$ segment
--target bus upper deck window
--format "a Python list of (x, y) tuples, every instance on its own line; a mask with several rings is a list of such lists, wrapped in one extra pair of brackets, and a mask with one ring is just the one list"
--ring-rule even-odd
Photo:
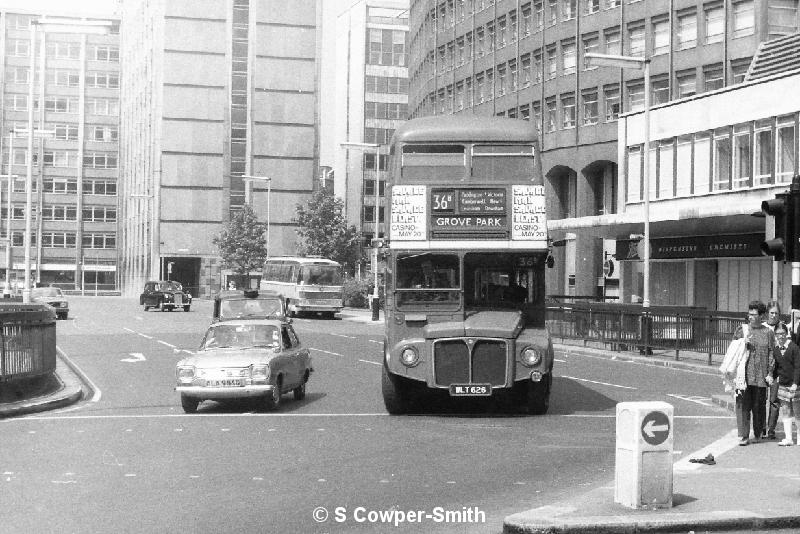
[(466, 153), (464, 145), (451, 144), (437, 145), (411, 144), (402, 146), (402, 177), (410, 179), (424, 179), (439, 181), (464, 180), (466, 175)]
[(518, 182), (522, 180), (535, 180), (535, 166), (533, 146), (529, 145), (475, 145), (472, 149), (472, 178), (481, 181), (487, 180), (505, 182)]

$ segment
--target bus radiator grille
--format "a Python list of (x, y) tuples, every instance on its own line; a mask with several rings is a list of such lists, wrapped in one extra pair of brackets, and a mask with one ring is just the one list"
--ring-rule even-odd
[(434, 346), (434, 366), (435, 384), (446, 387), (452, 384), (479, 383), (489, 383), (495, 386), (504, 386), (506, 381), (506, 357), (507, 351), (506, 342), (502, 340), (487, 340), (483, 339), (475, 340), (471, 351), (465, 339), (435, 341)]

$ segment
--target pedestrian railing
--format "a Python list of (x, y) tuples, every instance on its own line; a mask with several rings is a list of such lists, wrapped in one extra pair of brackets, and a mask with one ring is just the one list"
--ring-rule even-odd
[(56, 314), (49, 306), (37, 304), (3, 303), (0, 306), (0, 383), (43, 376), (54, 371), (56, 366)]
[(728, 313), (695, 308), (654, 306), (646, 308), (636, 305), (584, 302), (564, 304), (552, 304), (547, 306), (546, 322), (551, 336), (557, 339), (581, 340), (586, 344), (590, 342), (601, 343), (616, 351), (637, 351), (643, 354), (652, 354), (653, 350), (663, 350), (674, 351), (676, 360), (681, 359), (681, 352), (690, 352), (704, 355), (711, 366), (714, 355), (724, 355), (737, 327), (745, 321), (742, 313)]

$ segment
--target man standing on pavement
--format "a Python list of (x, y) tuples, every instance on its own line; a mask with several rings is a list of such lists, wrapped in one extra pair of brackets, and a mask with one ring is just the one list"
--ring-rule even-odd
[(750, 424), (752, 415), (753, 442), (759, 441), (765, 426), (766, 394), (768, 385), (772, 382), (772, 372), (774, 368), (774, 357), (773, 352), (776, 342), (773, 330), (763, 323), (766, 307), (763, 302), (757, 300), (749, 302), (748, 309), (746, 336), (741, 325), (734, 334), (734, 339), (745, 338), (748, 355), (745, 377), (746, 389), (737, 391), (736, 398), (736, 406), (737, 426), (740, 439), (739, 445), (744, 446), (750, 444)]
[[(762, 437), (769, 440), (775, 440), (776, 436), (775, 432), (779, 416), (780, 404), (778, 398), (778, 381), (773, 381), (768, 390), (768, 397), (767, 408), (768, 412), (767, 427)], [(786, 329), (786, 325), (780, 320), (781, 310), (778, 301), (774, 300), (769, 300), (766, 305), (767, 311), (767, 325), (776, 333), (779, 325)]]

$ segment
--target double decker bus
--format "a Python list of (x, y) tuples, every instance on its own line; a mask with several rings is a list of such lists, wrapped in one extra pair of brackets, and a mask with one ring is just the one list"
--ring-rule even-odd
[(331, 318), (343, 308), (342, 268), (339, 263), (329, 259), (314, 256), (302, 257), (285, 257), (269, 257), (265, 262), (259, 287), (262, 291), (273, 291), (283, 296), (287, 314), (291, 317), (308, 312), (318, 313)]
[(545, 323), (545, 269), (548, 252), (544, 187), (534, 125), (527, 121), (496, 118), (450, 116), (413, 119), (397, 129), (391, 144), (391, 174), (387, 186), (390, 215), (385, 277), (386, 303), (382, 393), (387, 412), (397, 415), (421, 406), (432, 390), (445, 390), (453, 397), (509, 396), (524, 413), (543, 414), (548, 410), (553, 368), (553, 348)]

